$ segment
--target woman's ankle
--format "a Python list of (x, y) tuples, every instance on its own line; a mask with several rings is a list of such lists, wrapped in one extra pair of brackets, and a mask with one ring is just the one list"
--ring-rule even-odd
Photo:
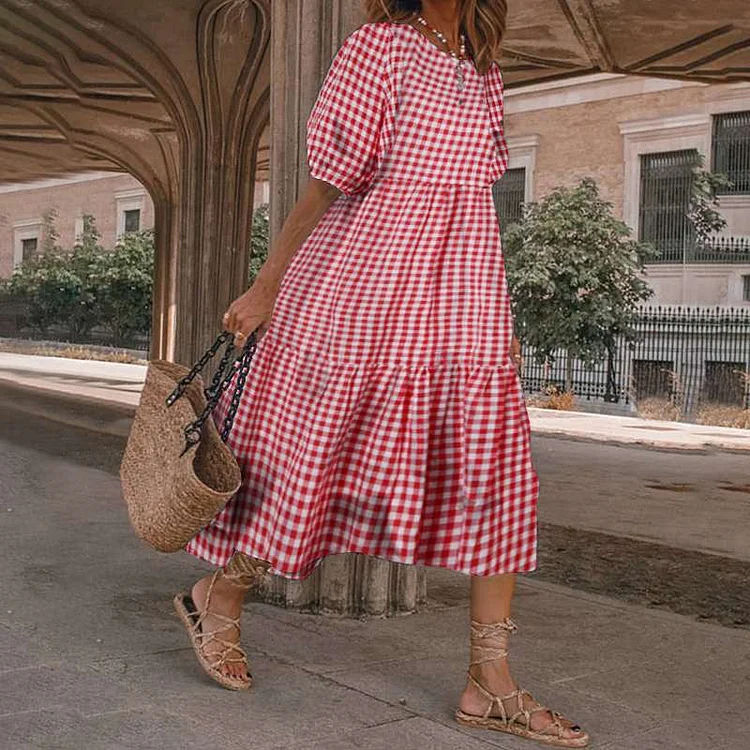
[(489, 662), (482, 664), (472, 665), (469, 671), (472, 677), (485, 687), (491, 690), (505, 690), (508, 692), (514, 688), (515, 683), (511, 675), (507, 660), (496, 660), (498, 661)]
[(199, 606), (204, 609), (207, 605), (210, 610), (226, 614), (241, 608), (247, 593), (247, 589), (238, 587), (227, 580), (219, 573), (211, 586), (211, 582), (214, 573), (198, 580), (193, 587), (193, 598), (198, 600)]

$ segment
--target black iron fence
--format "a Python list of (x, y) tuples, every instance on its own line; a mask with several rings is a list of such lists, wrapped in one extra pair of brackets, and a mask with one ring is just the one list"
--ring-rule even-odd
[(83, 336), (73, 336), (65, 325), (52, 325), (42, 331), (31, 325), (29, 318), (29, 304), (20, 299), (4, 295), (0, 291), (0, 338), (30, 341), (56, 342), (61, 344), (88, 345), (129, 349), (148, 353), (150, 345), (150, 332), (143, 334), (136, 334), (118, 342), (111, 331), (104, 327), (95, 326)]
[(689, 237), (672, 239), (662, 239), (654, 243), (659, 251), (659, 257), (649, 262), (663, 264), (698, 263), (716, 263), (720, 264), (743, 263), (750, 263), (750, 237), (727, 237), (717, 238), (708, 242), (700, 243)]
[(637, 325), (637, 340), (632, 343), (617, 341), (604, 362), (589, 368), (575, 358), (570, 363), (565, 352), (560, 351), (546, 361), (538, 362), (531, 347), (524, 347), (524, 386), (528, 394), (563, 392), (570, 385), (578, 398), (625, 404), (653, 399), (672, 404), (678, 415), (689, 420), (702, 405), (713, 404), (749, 409), (750, 405), (750, 308), (710, 308), (655, 307), (641, 309)]

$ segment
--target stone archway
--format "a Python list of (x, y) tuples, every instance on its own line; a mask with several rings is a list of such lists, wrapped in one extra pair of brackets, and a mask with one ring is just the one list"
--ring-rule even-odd
[(0, 153), (5, 163), (0, 179), (8, 182), (82, 170), (130, 171), (150, 191), (155, 207), (157, 254), (152, 355), (190, 361), (220, 325), (218, 315), (241, 290), (245, 281), (258, 142), (269, 121), (269, 84), (270, 4), (261, 0), (213, 0), (184, 9), (174, 3), (150, 4), (144, 0), (123, 4), (89, 0), (40, 0), (32, 4), (19, 0), (4, 0), (0, 12), (3, 22), (0, 32)]

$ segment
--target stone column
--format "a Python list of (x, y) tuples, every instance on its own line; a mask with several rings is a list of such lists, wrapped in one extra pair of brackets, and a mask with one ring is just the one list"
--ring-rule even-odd
[(221, 314), (247, 286), (247, 265), (250, 240), (257, 147), (262, 132), (268, 125), (270, 14), (267, 2), (244, 0), (207, 0), (200, 8), (197, 19), (197, 49), (196, 74), (201, 98), (192, 122), (187, 122), (182, 134), (178, 190), (179, 211), (171, 214), (177, 225), (172, 236), (180, 239), (173, 251), (175, 298), (175, 337), (174, 359), (184, 363), (193, 362), (220, 331)]
[[(307, 176), (305, 127), (307, 119), (333, 55), (347, 34), (363, 22), (359, 0), (287, 0), (272, 3), (271, 62), (272, 77), (271, 106), (271, 242), (277, 236), (285, 218), (295, 203)], [(342, 554), (326, 558), (311, 576), (300, 583), (274, 577), (264, 596), (265, 600), (285, 607), (354, 616), (363, 614), (380, 615), (414, 611), (426, 598), (426, 570), (356, 554)]]

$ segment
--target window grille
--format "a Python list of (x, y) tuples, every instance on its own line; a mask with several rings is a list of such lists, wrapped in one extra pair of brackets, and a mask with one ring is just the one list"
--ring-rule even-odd
[(27, 261), (36, 256), (38, 248), (38, 238), (34, 237), (21, 240), (22, 258), (23, 261)]
[(638, 400), (650, 397), (666, 398), (670, 397), (672, 390), (672, 381), (674, 365), (672, 360), (651, 360), (633, 359), (632, 367), (633, 396)]
[(140, 209), (124, 210), (124, 232), (137, 232), (140, 228)]
[(641, 171), (639, 225), (639, 240), (655, 245), (660, 252), (657, 262), (682, 262), (695, 244), (695, 232), (688, 217), (693, 179), (693, 170), (699, 163), (699, 152), (695, 149), (641, 155)]
[(510, 225), (522, 219), (522, 208), (525, 198), (526, 168), (516, 168), (506, 170), (502, 177), (493, 185), (493, 198), (501, 229), (503, 231)]
[(744, 362), (706, 361), (706, 366), (703, 393), (703, 401), (721, 404), (743, 406), (745, 397), (745, 384), (746, 368)]
[(725, 188), (718, 191), (723, 194), (750, 194), (750, 111), (743, 111), (718, 115), (713, 118), (712, 153), (712, 171), (726, 174), (734, 185), (730, 188)]

